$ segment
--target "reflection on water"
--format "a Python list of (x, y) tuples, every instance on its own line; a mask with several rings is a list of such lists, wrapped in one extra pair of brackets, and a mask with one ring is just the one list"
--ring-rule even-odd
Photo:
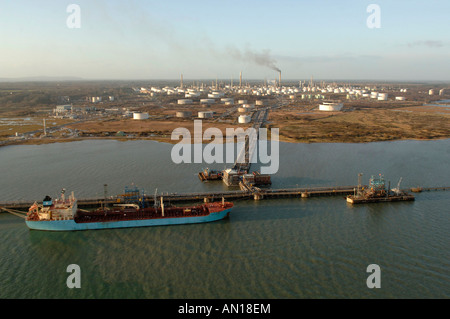
[[(0, 249), (1, 298), (320, 298), (450, 298), (450, 276), (447, 271), (450, 260), (447, 250), (450, 245), (448, 211), (450, 200), (448, 192), (424, 192), (417, 195), (415, 202), (351, 206), (342, 197), (324, 198), (297, 198), (254, 201), (237, 201), (229, 219), (206, 224), (58, 233), (27, 230), (22, 218), (0, 213), (0, 231), (2, 238)], [(178, 192), (207, 191), (226, 189), (221, 183), (201, 183), (196, 176), (203, 164), (179, 165), (169, 163), (171, 145), (141, 141), (123, 143), (91, 141), (38, 146), (7, 147), (0, 150), (3, 179), (0, 184), (5, 199), (29, 198), (40, 199), (42, 195), (58, 193), (61, 187), (76, 191), (79, 197), (97, 192), (102, 197), (103, 183), (108, 183), (111, 194), (119, 191), (132, 180), (152, 193), (153, 189)], [(357, 183), (357, 172), (364, 172), (367, 180), (370, 174), (384, 173), (395, 184), (401, 176), (406, 186), (427, 185), (448, 185), (449, 168), (447, 164), (450, 153), (449, 140), (427, 142), (412, 141), (363, 144), (281, 144), (280, 171), (273, 177), (274, 187), (289, 187), (313, 185), (353, 185)], [(371, 290), (366, 287), (367, 266), (374, 263), (380, 265), (382, 273), (382, 289)], [(77, 263), (81, 269), (81, 289), (71, 290), (66, 287), (67, 267)]]

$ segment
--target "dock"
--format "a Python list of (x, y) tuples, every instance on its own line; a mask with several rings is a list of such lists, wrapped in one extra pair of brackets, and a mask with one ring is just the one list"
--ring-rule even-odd
[[(325, 187), (281, 189), (265, 189), (254, 187), (250, 189), (219, 192), (204, 192), (179, 194), (175, 193), (170, 193), (158, 194), (156, 197), (158, 201), (163, 196), (164, 202), (169, 203), (200, 202), (210, 202), (222, 200), (222, 198), (229, 201), (244, 200), (257, 200), (275, 198), (287, 198), (291, 197), (304, 198), (316, 196), (345, 196), (354, 193), (355, 186), (348, 186), (344, 187)], [(78, 199), (78, 208), (91, 208), (120, 203), (120, 197), (116, 196), (115, 197), (103, 198)], [(0, 208), (20, 210), (27, 210), (35, 202), (27, 201), (12, 201), (8, 202), (0, 202)], [(153, 205), (155, 201), (155, 196), (151, 195), (144, 196), (146, 205)]]
[[(304, 199), (312, 197), (330, 197), (339, 196), (344, 197), (354, 194), (358, 186), (311, 187), (274, 189), (270, 188), (261, 188), (244, 184), (241, 190), (217, 192), (208, 192), (186, 193), (181, 194), (175, 193), (170, 193), (158, 194), (157, 196), (151, 195), (144, 196), (146, 205), (154, 205), (155, 197), (158, 202), (162, 196), (165, 203), (170, 203), (174, 204), (178, 203), (197, 202), (208, 202), (219, 201), (223, 199), (228, 201), (251, 200), (277, 199), (286, 198), (302, 198)], [(120, 203), (120, 195), (106, 198), (94, 198), (78, 199), (78, 207), (83, 209), (100, 207), (103, 205), (112, 205)], [(0, 202), (0, 211), (2, 208), (23, 211), (28, 211), (28, 208), (33, 205), (34, 201), (10, 201), (8, 202)], [(421, 187), (421, 192), (432, 191), (445, 191), (450, 190), (450, 187)], [(411, 191), (411, 188), (401, 191)]]

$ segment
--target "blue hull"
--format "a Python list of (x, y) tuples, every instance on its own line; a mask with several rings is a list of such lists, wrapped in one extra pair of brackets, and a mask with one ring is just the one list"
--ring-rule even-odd
[(228, 215), (232, 208), (229, 208), (219, 212), (213, 213), (207, 216), (189, 217), (166, 218), (122, 221), (107, 222), (77, 223), (73, 220), (43, 221), (26, 221), (26, 225), (31, 229), (35, 230), (56, 231), (72, 231), (95, 230), (102, 229), (125, 228), (141, 227), (174, 225), (187, 224), (202, 223), (211, 222), (223, 219), (228, 216)]

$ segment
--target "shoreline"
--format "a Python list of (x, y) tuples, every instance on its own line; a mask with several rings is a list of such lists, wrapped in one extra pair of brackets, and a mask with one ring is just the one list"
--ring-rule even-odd
[[(50, 138), (42, 139), (41, 138), (15, 141), (0, 141), (0, 148), (8, 146), (42, 145), (60, 143), (67, 143), (92, 140), (112, 140), (121, 142), (136, 141), (154, 141), (162, 143), (171, 144), (175, 145), (180, 143), (180, 140), (173, 140), (169, 137), (132, 137), (128, 138), (124, 137), (107, 137), (103, 136), (101, 137), (87, 137), (65, 138), (60, 138), (54, 139)], [(367, 141), (350, 141), (346, 142), (329, 140), (325, 139), (321, 141), (303, 141), (291, 138), (280, 138), (279, 142), (294, 144), (364, 144), (384, 142), (407, 141), (433, 141), (450, 139), (450, 136), (445, 137), (427, 138), (429, 139), (421, 138), (399, 138), (379, 139), (375, 139)], [(204, 144), (209, 144), (212, 142), (204, 141)]]

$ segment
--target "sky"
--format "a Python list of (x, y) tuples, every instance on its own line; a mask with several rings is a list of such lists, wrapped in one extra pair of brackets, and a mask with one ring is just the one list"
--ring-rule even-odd
[[(340, 1), (310, 0), (264, 0), (190, 1), (168, 0), (164, 1), (140, 0), (123, 1), (115, 0), (0, 0), (0, 78), (40, 77), (76, 77), (87, 79), (179, 79), (181, 73), (185, 79), (233, 79), (237, 83), (241, 70), (245, 79), (278, 79), (277, 69), (281, 69), (283, 79), (364, 80), (421, 81), (450, 81), (450, 0), (382, 0), (344, 0)], [(379, 15), (374, 11), (367, 9), (372, 3), (379, 7)], [(73, 4), (78, 5), (79, 13), (66, 9)], [(367, 20), (378, 23), (378, 27), (370, 28)]]

